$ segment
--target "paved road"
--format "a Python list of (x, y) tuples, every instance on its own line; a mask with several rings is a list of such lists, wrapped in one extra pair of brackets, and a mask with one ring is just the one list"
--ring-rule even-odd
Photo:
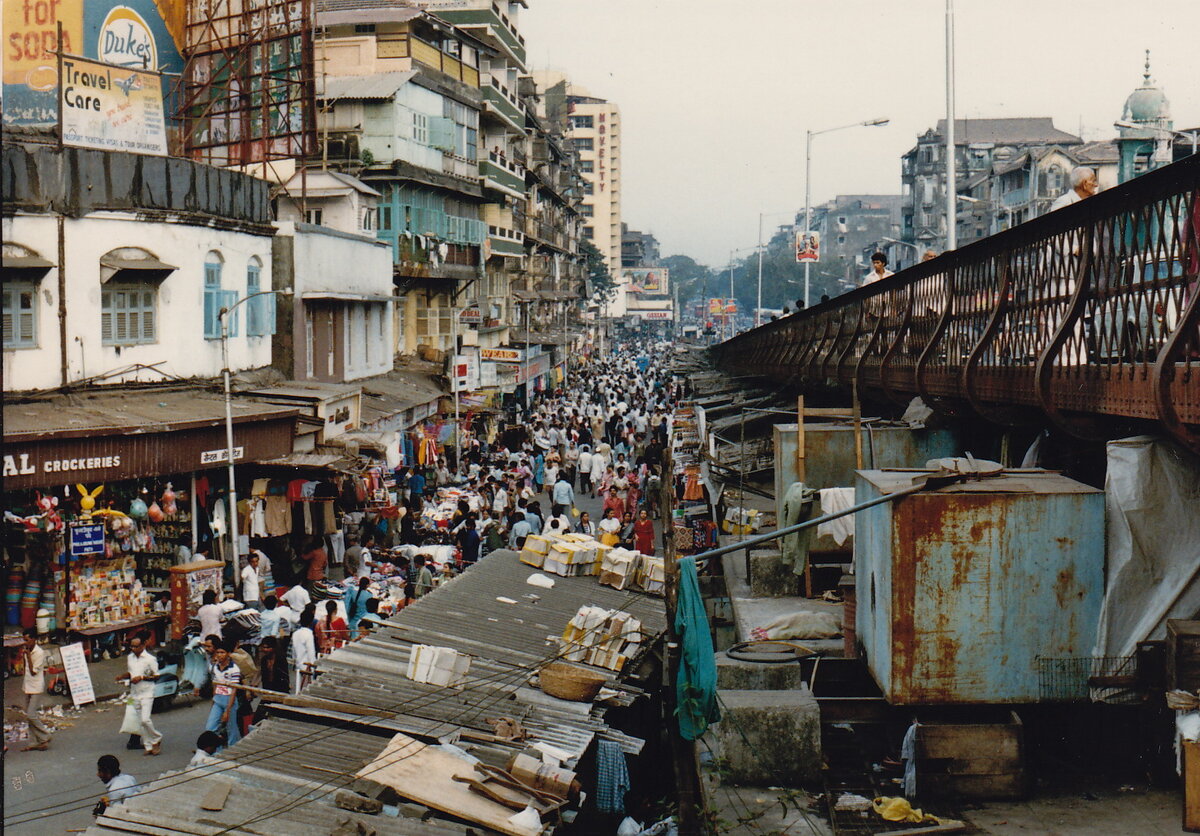
[[(42, 836), (85, 830), (92, 822), (91, 809), (105, 789), (96, 776), (96, 760), (104, 754), (114, 754), (120, 759), (123, 769), (140, 781), (149, 781), (165, 771), (184, 767), (193, 754), (195, 740), (202, 730), (209, 708), (207, 700), (177, 700), (177, 705), (155, 716), (155, 725), (164, 735), (162, 755), (148, 758), (139, 751), (127, 751), (124, 747), (128, 737), (118, 732), (123, 716), (123, 706), (105, 703), (84, 708), (82, 713), (70, 720), (74, 724), (55, 733), (47, 751), (22, 752), (20, 743), (11, 746), (4, 759), (4, 832), (13, 836)], [(64, 805), (24, 822), (24, 813), (53, 804)], [(13, 817), (20, 817), (21, 824), (12, 823)], [(10, 679), (6, 692), (13, 690)]]

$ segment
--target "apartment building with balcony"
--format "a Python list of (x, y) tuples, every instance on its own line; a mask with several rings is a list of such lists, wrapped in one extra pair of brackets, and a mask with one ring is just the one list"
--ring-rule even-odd
[[(994, 119), (956, 119), (955, 127), (956, 194), (965, 194), (981, 175), (990, 174), (996, 165), (1015, 160), (1031, 149), (1054, 145), (1067, 149), (1084, 144), (1081, 138), (1055, 128), (1050, 116)], [(945, 120), (939, 120), (936, 126), (918, 137), (917, 144), (902, 156), (902, 180), (901, 239), (919, 248), (940, 251), (945, 248), (947, 229), (945, 186), (946, 175)]]
[[(323, 145), (321, 162), (350, 173), (379, 193), (374, 235), (391, 247), (394, 282), (399, 299), (395, 307), (392, 330), (397, 353), (412, 354), (423, 348), (442, 351), (451, 349), (458, 329), (454, 313), (472, 304), (466, 289), (477, 287), (490, 244), (481, 162), (482, 124), (481, 63), (494, 52), (486, 43), (412, 4), (402, 2), (373, 4), (369, 7), (346, 0), (322, 0), (318, 4), (317, 81), (318, 129)], [(523, 175), (513, 181), (524, 187)]]

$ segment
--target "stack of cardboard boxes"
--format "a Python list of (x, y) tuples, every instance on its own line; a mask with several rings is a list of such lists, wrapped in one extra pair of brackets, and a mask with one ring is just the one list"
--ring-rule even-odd
[(407, 677), (413, 681), (440, 686), (454, 686), (464, 683), (470, 665), (471, 657), (452, 648), (417, 644), (412, 647), (407, 669)]
[(628, 660), (638, 653), (642, 641), (641, 622), (625, 612), (593, 606), (583, 606), (569, 622), (559, 642), (563, 660), (581, 662), (619, 672)]

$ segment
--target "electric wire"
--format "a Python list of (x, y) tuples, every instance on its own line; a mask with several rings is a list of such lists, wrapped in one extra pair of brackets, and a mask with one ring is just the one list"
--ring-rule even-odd
[[(162, 787), (150, 787), (137, 795), (142, 796), (201, 778), (233, 771), (244, 766), (250, 766), (273, 757), (280, 751), (294, 751), (298, 746), (318, 738), (326, 741), (332, 735), (355, 730), (364, 726), (373, 726), (379, 721), (396, 719), (389, 716), (367, 716), (339, 722), (333, 726), (323, 726), (300, 737), (265, 748), (241, 761), (223, 760), (219, 766), (209, 765), (187, 768), (173, 774), (171, 778), (197, 772), (181, 781), (174, 781)], [(549, 663), (563, 658), (569, 650), (563, 649), (528, 665), (519, 665), (462, 683), (471, 686), (493, 684), (502, 686), (514, 684)], [(95, 792), (87, 792), (84, 796), (17, 813), (4, 823), (15, 825), (27, 823), (47, 812), (62, 814), (94, 805)], [(400, 714), (400, 709), (421, 709), (444, 698), (444, 693), (430, 692), (375, 710), (378, 715)], [(489, 700), (481, 702), (481, 710), (469, 718), (474, 719), (478, 714), (510, 696), (512, 692), (499, 691)], [(634, 591), (628, 594), (615, 609), (621, 610), (644, 594)], [(580, 639), (585, 639), (598, 629), (599, 625), (588, 630)], [(65, 790), (45, 797), (63, 794)]]

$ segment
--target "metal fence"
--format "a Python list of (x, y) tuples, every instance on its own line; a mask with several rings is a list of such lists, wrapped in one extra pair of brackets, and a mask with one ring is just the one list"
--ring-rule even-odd
[(794, 385), (839, 384), (878, 390), (902, 405), (918, 394), (933, 408), (950, 413), (969, 409), (1003, 425), (1035, 424), (1048, 418), (1073, 435), (1103, 437), (1112, 417), (1153, 421), (1188, 446), (1200, 451), (1200, 156), (1193, 156), (1050, 214), (943, 255), (818, 306), (741, 334), (713, 348), (721, 367)]

